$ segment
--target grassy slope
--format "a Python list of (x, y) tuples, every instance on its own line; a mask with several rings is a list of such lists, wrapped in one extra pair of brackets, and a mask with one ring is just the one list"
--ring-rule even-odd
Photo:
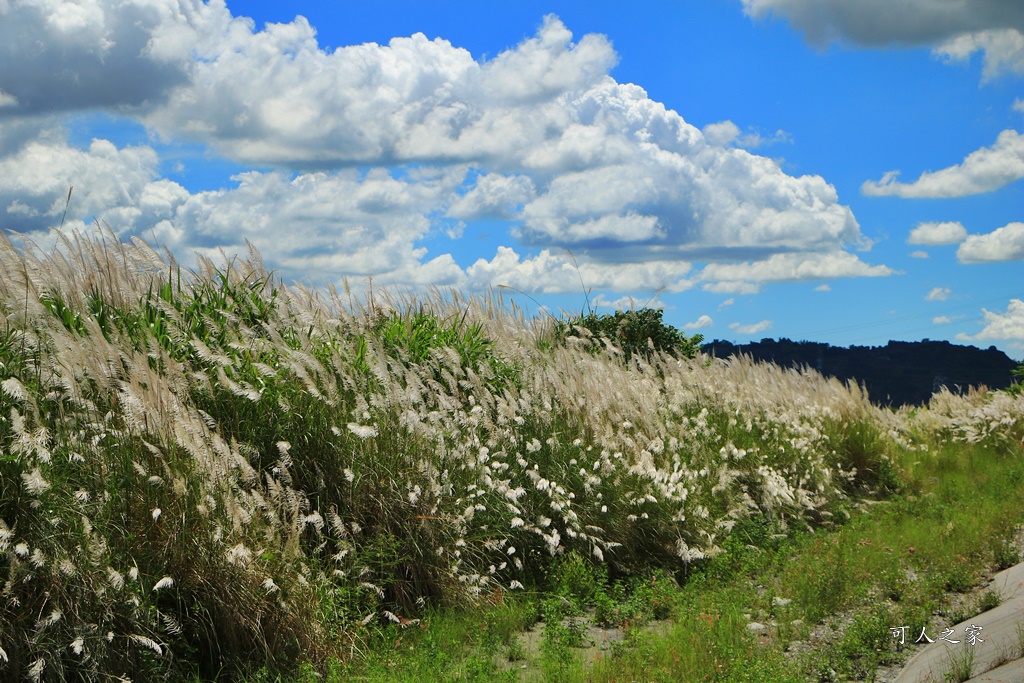
[[(100, 679), (128, 674), (139, 679), (299, 675), (302, 670), (342, 671), (370, 656), (368, 671), (385, 666), (385, 678), (402, 669), (370, 655), (389, 641), (389, 623), (404, 643), (421, 637), (427, 649), (461, 662), (446, 641), (484, 649), (469, 664), (409, 676), (494, 676), (490, 654), (514, 642), (509, 634), (543, 616), (551, 626), (544, 639), (546, 676), (569, 672), (579, 630), (559, 620), (592, 604), (606, 618), (633, 623), (663, 612), (678, 611), (672, 639), (643, 647), (659, 649), (643, 661), (676, 661), (723, 677), (778, 670), (780, 654), (764, 654), (759, 664), (733, 673), (728, 661), (757, 651), (740, 614), (759, 615), (772, 596), (790, 595), (789, 618), (811, 624), (823, 614), (857, 605), (880, 576), (881, 590), (928, 593), (936, 578), (901, 586), (900, 570), (951, 578), (939, 582), (956, 587), (968, 582), (988, 518), (952, 517), (956, 496), (972, 495), (997, 462), (1020, 457), (1024, 399), (1007, 395), (937, 396), (930, 407), (912, 415), (873, 408), (858, 388), (741, 359), (727, 362), (677, 360), (661, 353), (624, 362), (615, 347), (593, 352), (585, 335), (556, 344), (550, 325), (526, 321), (496, 300), (429, 297), (361, 307), (333, 291), (317, 294), (283, 286), (264, 272), (256, 254), (220, 269), (204, 261), (198, 273), (183, 273), (143, 245), (118, 244), (110, 235), (63, 240), (50, 255), (18, 251), (0, 241), (0, 675), (39, 680)], [(866, 533), (853, 501), (866, 492), (908, 486), (920, 537), (909, 559), (890, 541), (891, 554), (850, 534)], [(760, 579), (769, 592), (752, 594), (743, 580), (778, 564), (779, 579)], [(819, 533), (782, 542), (771, 533), (817, 527)], [(445, 606), (500, 602), (501, 609), (463, 612)], [(835, 536), (821, 533), (852, 514), (858, 519)], [(819, 557), (829, 573), (799, 565)], [(624, 648), (617, 672), (639, 651)], [(679, 598), (671, 581), (689, 578)], [(714, 648), (696, 644), (715, 633)], [(951, 522), (957, 534), (935, 533)]]
[[(736, 530), (721, 555), (697, 569), (681, 588), (667, 585), (659, 595), (619, 596), (616, 606), (644, 613), (634, 602), (648, 600), (646, 618), (654, 616), (649, 601), (659, 598), (670, 605), (668, 622), (649, 634), (637, 620), (621, 646), (596, 654), (579, 647), (559, 647), (558, 634), (542, 633), (543, 648), (528, 665), (533, 680), (600, 681), (741, 681), (872, 680), (879, 668), (897, 665), (909, 653), (891, 636), (890, 627), (908, 626), (908, 645), (926, 626), (933, 639), (947, 625), (994, 606), (986, 594), (964, 601), (955, 596), (973, 587), (987, 574), (1018, 561), (1020, 520), (1024, 519), (1024, 465), (1020, 451), (938, 445), (935, 454), (908, 460), (906, 491), (883, 504), (853, 507), (851, 520), (837, 527), (774, 537), (767, 525), (751, 521)], [(530, 596), (513, 603), (485, 604), (474, 610), (437, 614), (419, 629), (382, 631), (373, 655), (343, 672), (366, 680), (409, 681), (519, 680), (525, 624), (538, 617), (543, 596)], [(550, 591), (573, 598), (573, 592), (555, 582)], [(765, 624), (765, 631), (750, 631), (752, 622)], [(576, 576), (572, 586), (588, 585)]]

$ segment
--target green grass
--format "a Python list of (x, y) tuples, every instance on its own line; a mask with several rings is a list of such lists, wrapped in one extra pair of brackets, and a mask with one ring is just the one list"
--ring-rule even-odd
[[(926, 462), (917, 461), (917, 476), (904, 482), (910, 492), (882, 503), (851, 509), (851, 519), (828, 530), (793, 531), (781, 538), (771, 526), (752, 520), (735, 529), (723, 553), (694, 570), (680, 586), (652, 577), (645, 581), (610, 583), (602, 568), (591, 568), (574, 555), (555, 565), (546, 604), (553, 611), (591, 607), (593, 622), (626, 626), (629, 636), (624, 644), (584, 664), (582, 651), (567, 632), (544, 636), (557, 642), (539, 654), (540, 680), (591, 681), (651, 680), (754, 681), (801, 681), (831, 676), (870, 678), (879, 667), (899, 663), (935, 611), (942, 609), (950, 589), (949, 565), (960, 560), (970, 568), (957, 590), (972, 588), (984, 571), (1002, 569), (999, 549), (1008, 532), (1003, 522), (1024, 517), (1020, 456), (966, 446), (946, 447)], [(791, 641), (806, 641), (811, 627), (840, 613), (848, 623), (840, 636), (796, 657), (784, 653)], [(394, 680), (473, 680), (440, 671), (407, 678), (403, 663), (391, 663)], [(477, 611), (445, 613), (453, 621), (435, 622), (435, 627), (457, 629), (462, 619), (486, 619), (492, 608), (486, 605)], [(468, 641), (480, 644), (460, 655), (481, 663), (493, 649), (487, 644), (460, 636), (453, 640), (463, 649)], [(965, 680), (972, 662), (962, 653), (950, 663), (951, 680)], [(966, 618), (999, 605), (991, 591), (980, 596)], [(647, 633), (642, 627), (655, 618), (668, 618), (670, 627)], [(890, 628), (906, 626), (906, 647), (900, 647)], [(746, 627), (752, 620), (770, 625), (763, 633), (753, 633)], [(528, 613), (537, 598), (517, 602)], [(608, 614), (635, 615), (616, 622)], [(515, 630), (505, 630), (502, 639), (514, 638)], [(421, 666), (410, 653), (410, 667)], [(970, 480), (976, 484), (972, 490), (962, 486)], [(492, 676), (506, 675), (496, 667)]]
[(974, 664), (974, 650), (971, 648), (961, 648), (960, 650), (951, 654), (949, 658), (949, 669), (945, 675), (944, 681), (948, 683), (961, 683), (971, 678)]

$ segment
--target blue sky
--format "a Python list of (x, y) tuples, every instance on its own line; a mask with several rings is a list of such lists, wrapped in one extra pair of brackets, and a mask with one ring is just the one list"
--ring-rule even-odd
[(1024, 352), (1024, 6), (995, 0), (686, 0), (674, 2), (554, 2), (204, 3), (193, 0), (74, 1), (12, 0), (0, 6), (0, 227), (48, 244), (47, 232), (60, 221), (69, 185), (75, 185), (65, 229), (92, 230), (97, 218), (123, 237), (137, 235), (169, 246), (185, 264), (199, 254), (242, 253), (249, 239), (284, 280), (388, 284), (400, 287), (455, 286), (472, 293), (507, 284), (523, 307), (578, 311), (584, 306), (581, 277), (598, 312), (629, 304), (664, 306), (666, 321), (703, 336), (740, 342), (768, 337), (864, 345), (927, 338), (999, 348), (1020, 360)]

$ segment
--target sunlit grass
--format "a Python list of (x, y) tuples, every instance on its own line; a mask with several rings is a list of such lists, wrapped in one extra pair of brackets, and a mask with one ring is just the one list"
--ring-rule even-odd
[[(639, 680), (756, 681), (802, 681), (835, 675), (864, 678), (881, 666), (898, 662), (937, 610), (943, 610), (954, 570), (962, 572), (962, 583), (951, 583), (956, 590), (975, 586), (984, 571), (1001, 568), (995, 543), (1004, 540), (1024, 513), (1020, 456), (962, 445), (940, 448), (939, 456), (922, 469), (919, 484), (889, 502), (851, 508), (851, 518), (838, 526), (779, 537), (769, 525), (753, 520), (736, 528), (722, 554), (693, 571), (683, 585), (660, 595), (670, 604), (670, 627), (648, 632), (639, 627), (653, 615), (635, 623), (624, 644), (584, 661), (584, 650), (563, 650), (561, 667), (551, 662), (526, 680), (605, 681)], [(624, 610), (630, 600), (595, 572), (573, 562), (557, 565), (550, 587), (551, 594), (564, 594), (567, 583), (582, 587), (576, 596)], [(808, 640), (811, 628), (839, 613), (849, 621), (841, 635), (803, 655), (786, 655), (788, 643)], [(445, 679), (449, 672), (421, 673), (403, 663), (417, 661), (411, 653), (393, 663), (391, 673), (398, 680), (475, 680), (463, 672)], [(472, 638), (458, 636), (456, 652), (486, 668), (493, 649)], [(436, 621), (433, 627), (459, 634), (461, 620), (486, 620), (490, 607), (478, 611), (445, 613), (450, 621)], [(981, 595), (971, 613), (949, 615), (954, 623), (998, 604), (990, 595)], [(890, 630), (906, 626), (906, 647), (900, 647)], [(530, 612), (532, 602), (518, 602), (522, 614)], [(507, 669), (495, 668), (491, 674), (498, 681)], [(760, 622), (765, 629), (752, 632), (749, 624)], [(973, 479), (978, 485), (969, 490), (962, 485)], [(957, 660), (954, 668), (964, 669), (964, 661)], [(961, 533), (942, 532), (951, 526)]]
[[(627, 628), (674, 612), (673, 647), (634, 629), (612, 659), (649, 677), (680, 676), (709, 665), (717, 680), (770, 680), (782, 663), (746, 626), (747, 619), (776, 619), (765, 637), (783, 639), (825, 616), (885, 595), (896, 612), (864, 615), (854, 631), (865, 648), (887, 618), (923, 619), (941, 590), (965, 590), (985, 564), (1011, 562), (1006, 544), (1019, 491), (1024, 398), (1004, 394), (938, 395), (927, 409), (896, 412), (875, 408), (861, 389), (810, 372), (658, 352), (624, 354), (610, 342), (524, 317), (497, 298), (433, 292), (416, 301), (378, 293), (364, 305), (345, 293), (285, 286), (264, 270), (258, 254), (188, 273), (139, 242), (129, 245), (106, 233), (60, 239), (53, 254), (25, 253), (0, 240), (0, 658), (0, 673), (43, 680), (102, 678), (340, 676), (357, 669), (382, 680), (481, 680), (506, 675), (494, 655), (518, 647), (511, 631), (548, 617), (540, 668), (549, 679), (601, 675), (610, 664), (581, 662), (570, 621), (589, 609)], [(418, 642), (453, 662), (443, 671), (418, 659)], [(717, 608), (702, 601), (701, 592), (734, 596)], [(892, 495), (893, 502), (870, 506), (859, 501)], [(730, 663), (734, 657), (754, 658), (742, 671)], [(710, 633), (710, 645), (698, 651), (691, 646)], [(745, 586), (758, 575), (765, 594)], [(775, 618), (775, 596), (788, 603)]]

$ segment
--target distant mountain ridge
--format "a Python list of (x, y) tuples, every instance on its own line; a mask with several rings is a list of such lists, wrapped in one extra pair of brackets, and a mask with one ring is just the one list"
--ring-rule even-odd
[(741, 345), (717, 340), (702, 346), (704, 353), (723, 358), (742, 353), (760, 361), (769, 361), (783, 367), (808, 367), (845, 381), (853, 380), (864, 385), (874, 403), (882, 405), (923, 405), (942, 385), (955, 392), (965, 391), (970, 387), (985, 386), (991, 389), (1003, 389), (1012, 383), (1011, 371), (1019, 364), (993, 346), (983, 350), (973, 346), (956, 345), (946, 341), (925, 340), (917, 342), (890, 341), (885, 347), (852, 346), (848, 348), (836, 347), (823, 343), (802, 341), (796, 342), (784, 338), (778, 340), (768, 339)]

